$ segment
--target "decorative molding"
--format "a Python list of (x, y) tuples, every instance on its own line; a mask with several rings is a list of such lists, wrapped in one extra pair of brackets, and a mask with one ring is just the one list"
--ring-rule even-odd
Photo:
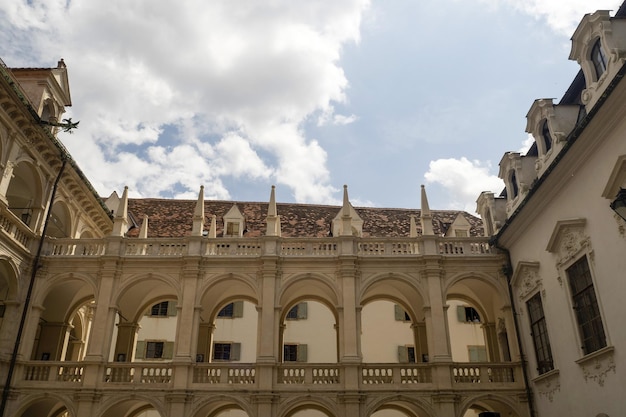
[(537, 289), (542, 287), (542, 280), (539, 274), (539, 270), (540, 264), (537, 262), (525, 262), (523, 261), (518, 263), (511, 281), (513, 287), (517, 289), (517, 293), (520, 299), (523, 300), (531, 293)]
[(558, 370), (553, 370), (539, 376), (533, 380), (540, 396), (546, 398), (551, 402), (553, 402), (554, 397), (557, 392), (560, 392), (560, 374)]
[(575, 219), (559, 221), (556, 224), (548, 244), (546, 250), (556, 255), (558, 259), (558, 264), (560, 265), (573, 258), (585, 247), (590, 247), (590, 239), (585, 233), (586, 219)]
[(576, 361), (582, 368), (584, 378), (587, 383), (590, 380), (597, 382), (600, 387), (604, 387), (605, 380), (607, 376), (611, 371), (615, 374), (616, 372), (616, 365), (614, 359), (614, 348), (609, 346), (588, 355)]

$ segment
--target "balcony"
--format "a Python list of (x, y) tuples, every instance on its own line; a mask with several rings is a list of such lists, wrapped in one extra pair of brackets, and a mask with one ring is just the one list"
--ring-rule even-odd
[[(416, 238), (355, 238), (351, 237), (329, 238), (213, 238), (188, 237), (182, 238), (139, 239), (135, 238), (75, 239), (47, 239), (44, 256), (57, 257), (76, 257), (119, 256), (132, 258), (137, 257), (167, 257), (200, 256), (212, 258), (227, 257), (259, 257), (265, 255), (276, 255), (288, 258), (305, 257), (314, 258), (353, 255), (370, 258), (393, 257), (413, 257), (423, 255), (437, 255), (453, 257), (473, 257), (495, 255), (496, 251), (488, 245), (488, 238), (483, 237), (465, 238), (424, 237)], [(424, 243), (427, 238), (436, 244), (427, 246), (434, 248), (429, 251)]]
[[(517, 363), (493, 363), (399, 364), (395, 363), (350, 365), (335, 364), (283, 363), (271, 367), (274, 378), (273, 389), (277, 391), (305, 390), (310, 391), (338, 391), (343, 390), (347, 368), (357, 368), (360, 392), (393, 391), (434, 391), (440, 386), (452, 386), (453, 391), (504, 391), (524, 389), (521, 365)], [(177, 371), (189, 376), (185, 389), (193, 391), (220, 391), (236, 389), (257, 389), (260, 368), (255, 364), (225, 363), (202, 363), (181, 365), (172, 363), (150, 362), (93, 364), (78, 362), (62, 362), (30, 361), (19, 363), (15, 387), (86, 388), (85, 377), (89, 372), (96, 373), (91, 378), (100, 389), (118, 389), (146, 390), (172, 388)]]

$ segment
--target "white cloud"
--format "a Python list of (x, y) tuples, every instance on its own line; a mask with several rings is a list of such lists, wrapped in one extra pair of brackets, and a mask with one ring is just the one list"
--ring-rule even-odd
[(478, 0), (492, 6), (496, 6), (500, 4), (514, 8), (538, 19), (545, 19), (546, 23), (556, 32), (568, 37), (574, 32), (582, 17), (586, 13), (590, 13), (596, 10), (612, 10), (614, 15), (623, 0), (595, 0), (591, 2), (588, 0)]
[[(319, 202), (330, 201), (335, 190), (330, 184), (326, 153), (317, 142), (304, 136), (299, 125), (315, 112), (327, 112), (332, 123), (344, 124), (352, 122), (355, 116), (334, 115), (332, 103), (344, 101), (348, 83), (339, 61), (341, 48), (348, 42), (358, 42), (362, 15), (370, 0), (298, 2), (282, 0), (269, 3), (253, 0), (230, 2), (136, 0), (132, 2), (121, 0), (66, 1), (62, 0), (19, 0), (0, 4), (0, 21), (5, 29), (0, 36), (0, 54), (10, 66), (50, 66), (57, 58), (64, 57), (68, 66), (74, 106), (71, 116), (81, 121), (80, 130), (70, 137), (62, 137), (75, 158), (104, 196), (127, 184), (145, 196), (161, 195), (183, 187), (177, 195), (196, 193), (200, 184), (207, 186), (207, 196), (229, 197), (220, 180), (224, 176), (259, 178), (275, 177), (275, 181), (289, 186), (297, 201)], [(163, 136), (169, 125), (178, 135)], [(139, 147), (133, 156), (129, 155), (128, 146)]]
[(471, 161), (464, 157), (457, 159), (453, 158), (447, 159), (439, 159), (430, 162), (429, 169), (424, 176), (427, 183), (441, 185), (449, 195), (451, 203), (448, 208), (453, 209), (461, 209), (473, 213), (476, 208), (476, 200), (482, 191), (496, 191), (502, 189), (504, 186), (503, 182), (497, 176), (489, 174), (490, 164), (475, 160)]
[(535, 142), (534, 138), (532, 134), (528, 134), (526, 139), (523, 141), (521, 146), (518, 151), (522, 155), (526, 154), (531, 147)]

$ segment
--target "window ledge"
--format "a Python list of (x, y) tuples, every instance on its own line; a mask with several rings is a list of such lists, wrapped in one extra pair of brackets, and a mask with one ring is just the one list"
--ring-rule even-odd
[(540, 375), (532, 379), (532, 382), (537, 383), (543, 382), (553, 378), (555, 378), (559, 376), (560, 372), (558, 369), (553, 369)]
[(587, 365), (595, 359), (600, 360), (604, 359), (606, 357), (611, 356), (612, 358), (614, 351), (614, 346), (607, 346), (591, 353), (586, 355), (583, 357), (575, 361), (578, 364), (582, 366)]
[(581, 366), (584, 378), (586, 382), (590, 380), (597, 382), (600, 387), (603, 387), (606, 379), (611, 371), (614, 375), (616, 372), (616, 367), (614, 359), (614, 346), (608, 346), (599, 350), (589, 354), (577, 360), (576, 363)]

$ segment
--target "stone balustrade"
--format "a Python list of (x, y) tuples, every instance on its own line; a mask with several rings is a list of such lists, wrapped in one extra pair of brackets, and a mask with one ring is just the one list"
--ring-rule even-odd
[(208, 257), (259, 257), (265, 255), (277, 255), (287, 257), (332, 257), (342, 255), (353, 255), (365, 257), (407, 257), (425, 255), (460, 256), (488, 256), (497, 253), (488, 245), (488, 237), (461, 238), (427, 237), (436, 241), (435, 253), (427, 253), (424, 243), (424, 238), (357, 238), (353, 237), (305, 239), (297, 238), (190, 238), (152, 238), (148, 239), (128, 238), (84, 239), (48, 239), (43, 254), (49, 256), (91, 257), (96, 256), (149, 257), (201, 256)]

